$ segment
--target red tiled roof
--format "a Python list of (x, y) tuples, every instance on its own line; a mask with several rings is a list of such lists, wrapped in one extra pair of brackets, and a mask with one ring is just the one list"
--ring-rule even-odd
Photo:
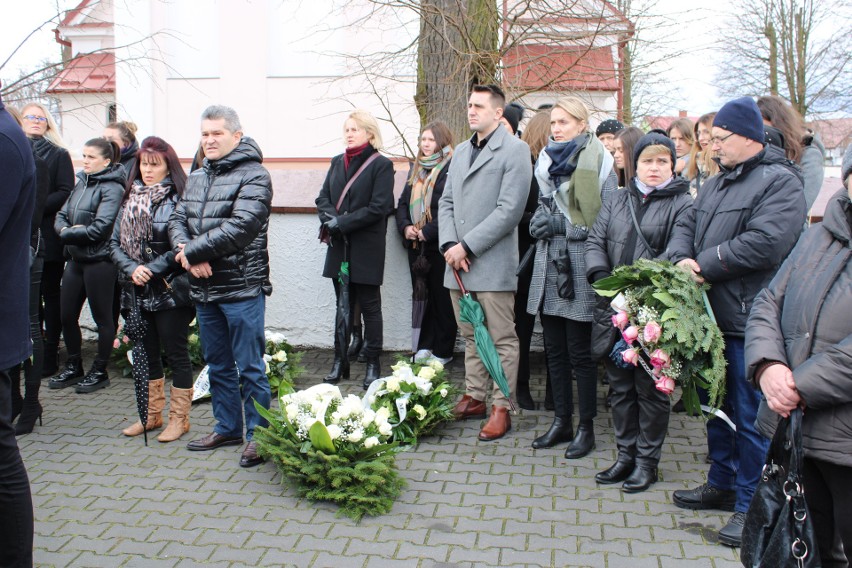
[(852, 118), (841, 118), (835, 119), (816, 120), (809, 123), (810, 127), (819, 135), (822, 142), (826, 149), (845, 148), (852, 142)]
[(611, 47), (588, 48), (563, 46), (522, 44), (508, 50), (503, 59), (503, 74), (504, 84), (513, 90), (582, 90), (617, 91), (619, 86)]
[(62, 93), (115, 93), (115, 57), (113, 53), (104, 52), (99, 53), (79, 55), (66, 64), (65, 68), (54, 78), (46, 92), (51, 94)]
[(78, 15), (79, 15), (84, 8), (91, 3), (92, 0), (82, 0), (76, 7), (67, 11), (64, 17), (60, 23), (60, 26), (66, 26), (70, 24), (74, 19)]
[(700, 117), (686, 116), (688, 117), (672, 116), (646, 116), (644, 120), (649, 130), (656, 128), (666, 131), (673, 122), (682, 118), (688, 118), (693, 124), (697, 122)]

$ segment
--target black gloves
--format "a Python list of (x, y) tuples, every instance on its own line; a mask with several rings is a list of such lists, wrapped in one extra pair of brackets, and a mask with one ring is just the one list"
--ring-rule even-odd
[(551, 213), (547, 212), (542, 208), (538, 208), (530, 221), (530, 235), (537, 239), (548, 239), (558, 234), (565, 234), (566, 220), (564, 216), (561, 212)]

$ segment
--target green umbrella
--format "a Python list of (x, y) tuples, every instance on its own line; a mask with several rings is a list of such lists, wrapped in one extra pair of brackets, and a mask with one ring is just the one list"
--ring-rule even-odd
[(495, 345), (486, 328), (484, 311), (480, 303), (474, 299), (464, 286), (458, 271), (453, 268), (453, 272), (462, 294), (459, 300), (459, 316), (462, 321), (469, 323), (473, 326), (475, 342), (480, 359), (494, 381), (509, 401), (512, 412), (517, 411), (512, 400), (508, 383), (500, 358)]

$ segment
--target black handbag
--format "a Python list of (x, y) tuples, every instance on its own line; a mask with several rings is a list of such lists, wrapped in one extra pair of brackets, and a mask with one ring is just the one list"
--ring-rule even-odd
[(556, 283), (557, 293), (560, 298), (572, 300), (575, 298), (575, 293), (573, 277), (573, 271), (569, 251), (566, 244), (566, 249), (560, 253), (556, 258), (552, 260), (556, 270)]
[(791, 412), (789, 419), (782, 420), (773, 438), (759, 482), (747, 513), (742, 536), (741, 561), (746, 568), (782, 568), (786, 567), (819, 568), (821, 564), (812, 522), (805, 498), (802, 480), (802, 411), (798, 408)]

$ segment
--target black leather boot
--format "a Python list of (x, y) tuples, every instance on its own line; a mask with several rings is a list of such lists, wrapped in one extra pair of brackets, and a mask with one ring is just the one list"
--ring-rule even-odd
[(58, 344), (46, 343), (44, 345), (44, 352), (42, 373), (42, 377), (49, 377), (58, 373)]
[(34, 429), (36, 418), (41, 425), (42, 407), (39, 401), (39, 391), (41, 384), (41, 377), (31, 376), (33, 374), (30, 368), (25, 379), (25, 393), (22, 410), (19, 418), (15, 425), (15, 434), (18, 435), (30, 433)]
[(106, 387), (110, 385), (110, 381), (106, 367), (108, 362), (95, 360), (90, 371), (86, 375), (84, 379), (75, 387), (75, 392), (80, 393), (91, 393)]
[(570, 441), (573, 437), (573, 430), (570, 417), (565, 418), (559, 417), (555, 417), (552, 424), (547, 432), (543, 435), (535, 439), (532, 443), (533, 449), (550, 448), (560, 443)]
[(595, 475), (595, 479), (598, 483), (605, 484), (612, 484), (620, 482), (631, 476), (635, 468), (635, 462), (623, 460), (620, 457), (619, 460), (606, 470), (600, 472)]
[(519, 376), (516, 388), (516, 397), (519, 407), (525, 410), (535, 410), (535, 403), (531, 395), (529, 385), (529, 374), (523, 377)]
[(658, 481), (658, 475), (657, 468), (652, 466), (646, 466), (638, 465), (624, 482), (621, 489), (626, 493), (636, 493), (645, 491), (654, 483)]
[(21, 413), (24, 401), (21, 394), (20, 383), (20, 373), (21, 365), (19, 364), (10, 369), (9, 373), (11, 381), (11, 393), (12, 413), (11, 420), (14, 421), (17, 416)]
[(545, 395), (544, 406), (545, 410), (553, 411), (555, 408), (553, 397), (553, 394), (550, 377), (548, 372), (546, 379), (546, 390)]
[(586, 456), (595, 446), (595, 439), (592, 421), (584, 421), (579, 424), (576, 435), (567, 448), (565, 455), (565, 459), (577, 459)]
[(74, 356), (69, 356), (64, 368), (58, 375), (50, 379), (48, 385), (50, 389), (60, 389), (76, 385), (83, 379), (84, 373), (82, 361), (79, 355)]
[(379, 357), (367, 357), (366, 371), (363, 386), (365, 390), (369, 388), (369, 385), (380, 378), (381, 372), (380, 362)]
[(342, 379), (349, 379), (350, 373), (349, 360), (345, 361), (336, 357), (334, 360), (332, 368), (328, 375), (324, 379), (324, 383), (337, 384)]
[(355, 325), (352, 330), (350, 346), (347, 353), (349, 361), (357, 358), (360, 354), (364, 343), (362, 333), (362, 325)]

